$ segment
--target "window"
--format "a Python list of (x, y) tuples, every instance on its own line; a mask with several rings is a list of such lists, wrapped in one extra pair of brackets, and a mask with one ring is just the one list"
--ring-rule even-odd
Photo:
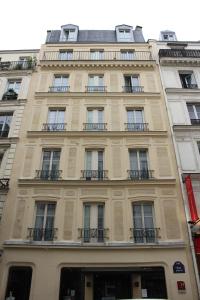
[(125, 75), (124, 78), (125, 85), (124, 87), (124, 91), (128, 93), (141, 92), (143, 91), (143, 89), (140, 85), (139, 80), (139, 76), (137, 75)]
[(54, 78), (53, 87), (50, 88), (50, 91), (55, 92), (65, 92), (69, 91), (69, 76), (67, 75), (55, 75)]
[(181, 71), (180, 70), (179, 75), (181, 82), (183, 88), (191, 89), (198, 88), (194, 75), (192, 71)]
[(21, 80), (9, 80), (8, 83), (7, 91), (8, 90), (12, 89), (15, 93), (19, 94), (20, 87), (21, 83)]
[(64, 41), (74, 41), (75, 37), (75, 29), (66, 29), (68, 30), (64, 30)]
[(88, 90), (86, 91), (93, 92), (104, 92), (105, 90), (105, 86), (103, 84), (103, 75), (89, 75), (88, 86)]
[(7, 137), (9, 133), (11, 121), (12, 121), (12, 113), (8, 113), (10, 114), (0, 115), (0, 137)]
[(41, 173), (40, 176), (41, 179), (46, 179), (55, 180), (59, 178), (60, 176), (59, 164), (60, 162), (60, 153), (61, 153), (60, 149), (51, 150), (45, 149), (44, 151), (43, 149), (42, 167)]
[(154, 213), (153, 204), (151, 203), (134, 203), (132, 207), (133, 211), (133, 234), (134, 242), (137, 243), (155, 243), (157, 235), (157, 230), (154, 226)]
[(83, 175), (83, 177), (87, 180), (95, 179), (100, 180), (105, 178), (105, 172), (103, 169), (103, 150), (86, 150), (85, 155), (85, 169)]
[(42, 203), (36, 203), (36, 207), (35, 224), (33, 231), (33, 240), (38, 241), (44, 240), (45, 241), (52, 241), (55, 237), (54, 221), (56, 204), (54, 203), (46, 203), (40, 202)]
[(200, 155), (200, 141), (197, 141), (197, 145), (199, 153)]
[(87, 111), (87, 123), (85, 125), (85, 129), (88, 130), (104, 130), (107, 128), (105, 128), (104, 117), (104, 113), (103, 108), (98, 108), (94, 109), (92, 108), (88, 108)]
[(104, 51), (102, 50), (90, 50), (90, 56), (91, 60), (102, 60), (104, 57)]
[(130, 41), (131, 39), (131, 30), (129, 29), (119, 29), (119, 35), (120, 41)]
[(191, 123), (192, 124), (196, 124), (196, 125), (200, 124), (200, 103), (195, 103), (197, 104), (193, 103), (195, 104), (187, 104), (187, 108), (188, 110)]
[(147, 150), (145, 149), (131, 149), (129, 150), (130, 166), (130, 179), (149, 179), (152, 175), (151, 176), (151, 172), (148, 168)]
[(62, 60), (72, 60), (73, 58), (73, 50), (60, 50), (59, 55), (59, 59)]
[(127, 130), (132, 131), (143, 131), (147, 129), (146, 127), (146, 123), (145, 125), (143, 115), (143, 110), (141, 109), (127, 109)]
[(122, 50), (120, 51), (121, 57), (121, 59), (124, 60), (133, 60), (134, 56), (134, 51), (132, 50)]
[(83, 234), (82, 234), (84, 242), (103, 242), (105, 237), (104, 236), (104, 204), (84, 204), (84, 227)]
[(59, 108), (57, 109), (49, 109), (48, 116), (48, 123), (46, 125), (46, 130), (51, 131), (60, 131), (65, 130), (65, 125), (64, 121), (65, 113), (65, 109)]

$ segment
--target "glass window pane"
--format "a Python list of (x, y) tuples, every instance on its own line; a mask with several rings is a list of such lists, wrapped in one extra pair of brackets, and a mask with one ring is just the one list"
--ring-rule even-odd
[(103, 151), (98, 151), (98, 170), (101, 171), (103, 170)]
[(187, 105), (188, 110), (190, 118), (191, 119), (196, 119), (196, 118), (194, 110), (193, 105)]
[(86, 170), (92, 170), (92, 151), (86, 151)]
[(64, 123), (64, 121), (65, 111), (63, 110), (59, 110), (61, 111), (57, 111), (57, 118), (56, 122), (59, 123)]
[(132, 86), (139, 86), (139, 81), (138, 76), (132, 76), (131, 78)]
[(88, 110), (87, 113), (87, 122), (89, 123), (93, 123), (93, 111), (92, 110)]
[(141, 150), (139, 151), (140, 165), (140, 170), (146, 170), (148, 169), (147, 158), (147, 154), (146, 150)]
[(98, 228), (103, 229), (104, 227), (104, 205), (98, 205)]
[(130, 169), (133, 170), (138, 170), (138, 164), (137, 151), (135, 150), (131, 150), (129, 151), (130, 161)]
[(142, 110), (135, 110), (135, 123), (143, 123), (143, 114)]
[(127, 114), (128, 123), (134, 123), (134, 111), (133, 110), (129, 110), (128, 109)]
[(90, 206), (88, 205), (84, 205), (84, 228), (90, 228)]

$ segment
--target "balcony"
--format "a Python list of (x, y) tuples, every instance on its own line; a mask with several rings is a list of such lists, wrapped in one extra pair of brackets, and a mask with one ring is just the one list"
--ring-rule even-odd
[(3, 130), (1, 131), (0, 132), (0, 138), (3, 138), (8, 137), (9, 131), (10, 130)]
[(128, 178), (131, 180), (146, 180), (153, 179), (153, 172), (154, 171), (146, 169), (148, 170), (128, 170)]
[(49, 87), (49, 92), (56, 93), (63, 93), (71, 91), (70, 90), (70, 86), (53, 86)]
[(0, 190), (8, 190), (9, 188), (9, 178), (0, 178)]
[(198, 85), (196, 84), (190, 84), (188, 83), (183, 86), (181, 87), (188, 89), (198, 89)]
[(64, 123), (44, 123), (42, 127), (42, 131), (65, 131), (66, 129), (66, 125), (68, 124)]
[(62, 171), (60, 170), (36, 170), (36, 177), (34, 178), (44, 180), (50, 180), (52, 181), (61, 179), (61, 177)]
[(200, 119), (190, 119), (192, 125), (200, 125)]
[(103, 180), (108, 179), (107, 175), (108, 171), (106, 170), (81, 170), (82, 175), (82, 179), (89, 180)]
[(6, 62), (2, 61), (0, 63), (0, 71), (4, 71), (21, 70), (27, 70), (34, 69), (35, 67), (35, 62), (31, 60), (26, 60), (28, 61), (4, 61)]
[(148, 128), (148, 123), (125, 123), (125, 130), (130, 131), (146, 131), (150, 130)]
[(52, 241), (56, 239), (57, 228), (28, 228), (28, 234), (27, 238), (30, 240), (35, 241)]
[(83, 130), (88, 131), (105, 131), (107, 130), (106, 125), (107, 127), (107, 123), (83, 123)]
[(135, 243), (144, 243), (142, 244), (151, 243), (157, 243), (159, 236), (159, 228), (130, 228), (132, 235), (131, 237)]
[(108, 229), (102, 228), (103, 229), (97, 228), (78, 228), (79, 236), (78, 238), (82, 240), (83, 242), (88, 243), (101, 243), (105, 242), (106, 239), (108, 239), (107, 232), (108, 234)]
[(86, 92), (90, 92), (88, 93), (93, 92), (97, 92), (100, 93), (98, 92), (102, 93), (106, 92), (106, 86), (86, 86)]
[(93, 55), (93, 53), (89, 51), (75, 51), (65, 56), (60, 52), (58, 51), (45, 51), (41, 60), (44, 61), (121, 61), (125, 60), (126, 62), (129, 61), (147, 61), (152, 60), (152, 56), (150, 51), (136, 51), (131, 55), (124, 55), (124, 53), (119, 51), (105, 51), (100, 55), (99, 56)]
[(159, 57), (166, 57), (179, 58), (177, 57), (184, 58), (200, 58), (200, 50), (190, 49), (191, 50), (181, 49), (160, 49), (159, 52)]
[(2, 99), (3, 101), (10, 100), (17, 100), (18, 96), (18, 95), (13, 89), (9, 89), (3, 94)]
[(144, 91), (144, 87), (142, 86), (123, 86), (123, 92), (128, 93), (143, 93)]

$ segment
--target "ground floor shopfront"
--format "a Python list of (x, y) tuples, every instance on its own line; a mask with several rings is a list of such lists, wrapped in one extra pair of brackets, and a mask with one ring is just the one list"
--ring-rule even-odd
[[(5, 248), (1, 259), (0, 278), (0, 300), (5, 300), (11, 291), (16, 300), (108, 300), (145, 298), (149, 299), (194, 300), (198, 299), (195, 280), (192, 268), (188, 263), (188, 259), (186, 250), (182, 248), (172, 249), (130, 249), (119, 249), (119, 247), (114, 249), (76, 248), (67, 249), (62, 248), (58, 249), (52, 248), (18, 248)], [(177, 261), (181, 261), (185, 268), (185, 273), (174, 273), (173, 265)], [(177, 282), (184, 282), (185, 286), (185, 290), (178, 290)]]

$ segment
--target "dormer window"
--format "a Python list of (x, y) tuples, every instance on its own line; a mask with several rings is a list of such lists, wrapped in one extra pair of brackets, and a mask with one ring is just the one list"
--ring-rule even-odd
[(61, 42), (66, 42), (64, 41), (70, 42), (77, 41), (78, 31), (78, 26), (72, 24), (69, 24), (61, 26), (61, 30), (60, 39)]
[(163, 41), (175, 41), (177, 40), (175, 32), (169, 31), (163, 31), (163, 32), (161, 31), (160, 35), (160, 39)]
[(75, 29), (71, 29), (67, 30), (64, 30), (64, 34), (66, 42), (67, 41), (73, 41), (75, 36)]
[(129, 26), (124, 24), (122, 25), (116, 26), (116, 31), (117, 41), (120, 42), (132, 42), (134, 41), (133, 36), (132, 26)]

